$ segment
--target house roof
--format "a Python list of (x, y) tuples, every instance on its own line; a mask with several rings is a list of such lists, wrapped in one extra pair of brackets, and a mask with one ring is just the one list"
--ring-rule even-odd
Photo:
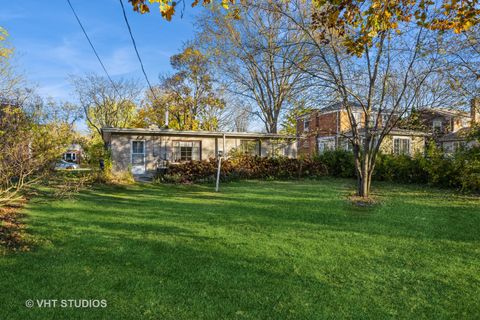
[[(326, 112), (343, 110), (344, 109), (344, 105), (343, 102), (337, 102), (318, 110), (321, 112)], [(361, 109), (363, 110), (360, 104), (352, 102), (348, 104), (350, 105), (352, 109)]]
[(456, 131), (445, 135), (438, 139), (440, 142), (459, 141), (465, 141), (467, 136), (469, 133), (471, 129), (470, 127), (465, 127), (467, 128), (462, 128)]
[(464, 111), (458, 110), (454, 110), (442, 108), (424, 108), (426, 109), (422, 109), (418, 110), (421, 112), (425, 112), (434, 114), (438, 114), (442, 116), (455, 117), (464, 117), (468, 118), (470, 117), (468, 113)]
[(102, 134), (106, 133), (115, 134), (121, 134), (152, 135), (186, 136), (193, 137), (222, 137), (225, 135), (225, 137), (245, 138), (257, 138), (286, 139), (296, 139), (296, 137), (292, 135), (276, 134), (267, 133), (249, 132), (231, 132), (209, 131), (188, 131), (160, 128), (102, 128)]

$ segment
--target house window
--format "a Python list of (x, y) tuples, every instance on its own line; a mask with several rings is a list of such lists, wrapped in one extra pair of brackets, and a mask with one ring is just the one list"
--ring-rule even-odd
[(394, 154), (399, 155), (409, 155), (411, 154), (410, 147), (410, 138), (394, 138), (393, 141), (393, 148)]
[(345, 143), (344, 147), (345, 151), (352, 152), (353, 152), (353, 145), (348, 139)]
[(318, 138), (317, 143), (318, 141), (318, 151), (320, 155), (326, 151), (333, 150), (335, 149), (335, 138), (333, 137), (326, 137), (324, 138)]
[(443, 125), (441, 120), (434, 120), (433, 123), (433, 130), (434, 132), (438, 132), (442, 131), (442, 127)]
[(361, 123), (362, 117), (362, 113), (356, 112), (353, 113), (353, 118), (355, 119), (355, 123), (358, 125), (362, 124)]
[(201, 160), (200, 151), (201, 150), (200, 145), (200, 141), (174, 141), (173, 146), (174, 144), (174, 157), (175, 161), (184, 161)]
[(243, 154), (254, 155), (258, 155), (259, 146), (259, 142), (258, 141), (246, 140), (240, 140), (240, 149)]
[(64, 160), (70, 162), (76, 161), (76, 153), (72, 152), (68, 152), (64, 154)]
[(374, 113), (370, 115), (370, 122), (372, 127), (373, 127), (377, 124), (377, 120), (378, 116), (376, 113)]
[(456, 141), (454, 142), (453, 143), (453, 151), (458, 151), (465, 147), (465, 142), (461, 141)]
[(305, 119), (304, 122), (304, 129), (305, 133), (307, 131), (309, 131), (309, 129), (310, 121), (307, 119)]
[(281, 142), (273, 140), (271, 142), (271, 152), (270, 156), (284, 156), (286, 153), (285, 149), (285, 145)]
[(389, 120), (389, 116), (388, 114), (384, 114), (383, 116), (382, 114), (382, 121), (381, 126), (387, 126), (389, 123), (388, 124)]

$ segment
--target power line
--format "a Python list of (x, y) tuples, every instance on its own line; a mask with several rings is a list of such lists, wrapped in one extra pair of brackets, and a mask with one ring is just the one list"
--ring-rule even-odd
[(151, 92), (154, 97), (155, 100), (158, 101), (152, 86), (149, 80), (147, 75), (141, 58), (138, 50), (136, 44), (126, 13), (124, 5), (122, 0), (119, 0), (119, 1), (121, 5), (123, 14), (132, 42), (134, 48), (144, 76)]
[(85, 29), (73, 7), (70, 1), (71, 0), (67, 0), (68, 3), (76, 19), (82, 30), (92, 49), (100, 64), (112, 85), (114, 89), (120, 97), (120, 94), (117, 89), (115, 84), (109, 74), (99, 55), (96, 50)]

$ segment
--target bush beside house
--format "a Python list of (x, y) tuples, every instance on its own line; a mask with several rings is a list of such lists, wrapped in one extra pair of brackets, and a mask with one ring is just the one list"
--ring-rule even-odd
[[(221, 174), (221, 179), (225, 181), (239, 179), (293, 179), (311, 177), (327, 176), (327, 167), (321, 162), (314, 159), (298, 159), (282, 157), (273, 157), (269, 158), (254, 156), (242, 155), (242, 156), (222, 161)], [(215, 180), (217, 172), (217, 161), (212, 159), (201, 161), (193, 161), (170, 165), (167, 174), (158, 177), (159, 181), (178, 183), (189, 183), (211, 181)]]

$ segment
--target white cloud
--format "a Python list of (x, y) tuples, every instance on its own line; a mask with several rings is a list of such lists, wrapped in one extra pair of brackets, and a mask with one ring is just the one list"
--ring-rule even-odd
[(114, 50), (112, 54), (103, 61), (108, 71), (112, 76), (123, 75), (133, 72), (137, 71), (140, 67), (132, 47), (122, 47)]
[(0, 11), (0, 21), (4, 21), (3, 22), (21, 19), (27, 18), (28, 16), (24, 13), (17, 12), (11, 11), (4, 11), (3, 8), (1, 13)]
[(51, 97), (60, 100), (71, 100), (72, 97), (71, 92), (71, 86), (64, 80), (58, 79), (60, 80), (56, 83), (50, 84), (43, 85), (45, 84), (39, 84), (38, 87), (37, 91), (41, 96), (46, 97)]

